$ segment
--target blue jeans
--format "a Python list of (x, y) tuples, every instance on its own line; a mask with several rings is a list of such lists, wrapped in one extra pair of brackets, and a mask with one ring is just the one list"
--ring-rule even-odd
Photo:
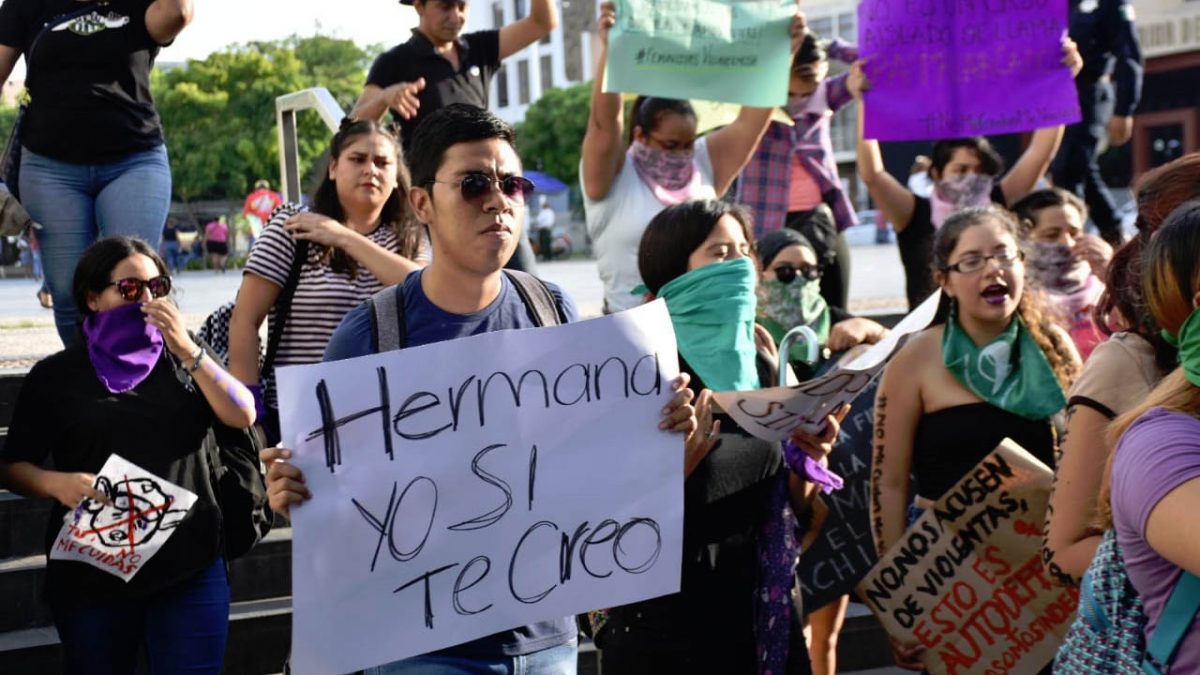
[(575, 639), (567, 643), (524, 655), (491, 659), (479, 659), (434, 655), (423, 655), (363, 670), (364, 675), (576, 675), (578, 647)]
[(26, 148), (22, 149), (20, 188), (22, 203), (36, 221), (44, 226), (38, 233), (47, 283), (53, 297), (56, 327), (65, 346), (76, 341), (79, 315), (72, 298), (72, 281), (76, 265), (85, 249), (100, 238), (116, 235), (135, 236), (145, 240), (156, 251), (171, 201), (171, 177), (165, 145), (134, 153), (115, 161), (101, 164), (73, 164), (38, 155)]
[(162, 243), (162, 252), (164, 260), (172, 274), (178, 272), (180, 268), (186, 265), (186, 256), (183, 255), (179, 241), (166, 241)]
[(151, 675), (162, 673), (219, 674), (224, 656), (229, 622), (230, 592), (224, 560), (219, 558), (214, 564), (191, 579), (149, 597), (97, 606), (78, 606), (53, 603), (51, 607), (64, 651), (64, 672), (94, 675), (134, 675), (139, 648), (144, 644)]

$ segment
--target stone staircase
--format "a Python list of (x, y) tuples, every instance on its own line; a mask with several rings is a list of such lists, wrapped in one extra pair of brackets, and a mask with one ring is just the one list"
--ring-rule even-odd
[[(43, 532), (50, 508), (48, 500), (31, 500), (0, 489), (0, 608), (0, 673), (7, 675), (38, 675), (61, 672), (61, 646), (48, 608), (42, 599), (45, 571)], [(285, 525), (275, 529), (252, 552), (230, 564), (232, 599), (229, 636), (223, 672), (233, 675), (255, 675), (280, 672), (290, 649), (291, 579), (291, 528)], [(839, 643), (839, 671), (846, 672), (880, 667), (892, 664), (886, 638), (876, 621), (861, 607), (853, 604)], [(0, 450), (4, 442), (24, 370), (0, 371)], [(598, 654), (593, 644), (581, 638), (579, 662), (579, 675), (599, 674)]]

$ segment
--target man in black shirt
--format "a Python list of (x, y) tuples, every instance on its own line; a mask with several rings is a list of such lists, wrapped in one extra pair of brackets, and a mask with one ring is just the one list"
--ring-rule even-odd
[[(490, 80), (503, 60), (545, 37), (558, 26), (558, 13), (553, 0), (531, 0), (529, 15), (499, 29), (463, 34), (467, 13), (467, 2), (463, 0), (401, 0), (402, 4), (414, 5), (420, 21), (410, 39), (379, 56), (371, 67), (365, 87), (350, 116), (356, 119), (380, 119), (389, 109), (398, 124), (405, 153), (409, 150), (412, 132), (425, 116), (451, 103), (467, 103), (487, 110)], [(523, 238), (508, 267), (534, 273), (534, 255), (527, 239)]]

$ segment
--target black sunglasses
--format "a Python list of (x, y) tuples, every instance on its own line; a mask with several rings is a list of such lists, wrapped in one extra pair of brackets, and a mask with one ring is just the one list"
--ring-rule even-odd
[(145, 289), (149, 288), (153, 298), (160, 298), (169, 294), (172, 288), (171, 279), (167, 276), (162, 275), (146, 280), (135, 278), (124, 278), (106, 285), (116, 287), (118, 292), (124, 300), (132, 302), (138, 300), (143, 294)]
[(791, 284), (799, 275), (809, 280), (818, 280), (822, 275), (821, 269), (818, 266), (804, 265), (798, 268), (788, 264), (782, 264), (772, 269), (778, 280), (785, 284)]
[(466, 175), (459, 181), (441, 181), (433, 179), (429, 180), (429, 184), (439, 183), (459, 186), (463, 199), (470, 202), (479, 201), (489, 194), (493, 185), (498, 185), (502, 194), (513, 202), (526, 203), (535, 191), (535, 184), (525, 177), (512, 175), (499, 179), (495, 179), (481, 172), (474, 172)]

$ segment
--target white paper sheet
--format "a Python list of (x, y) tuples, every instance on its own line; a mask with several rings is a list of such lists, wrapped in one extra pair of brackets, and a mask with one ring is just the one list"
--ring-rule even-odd
[(682, 540), (683, 436), (657, 429), (678, 371), (674, 334), (664, 303), (658, 302), (615, 315), (561, 327), (499, 332), (339, 362), (279, 369), (282, 437), (294, 440), (294, 464), (302, 469), (313, 498), (293, 511), (293, 668), (298, 674), (348, 672), (457, 644), (506, 629), (678, 591)]

